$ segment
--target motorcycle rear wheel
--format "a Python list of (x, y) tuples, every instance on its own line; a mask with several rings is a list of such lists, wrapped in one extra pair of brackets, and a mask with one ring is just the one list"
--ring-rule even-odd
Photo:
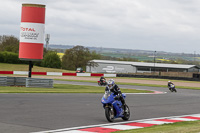
[(110, 107), (106, 107), (105, 110), (105, 115), (107, 119), (109, 122), (113, 122), (114, 120), (114, 110)]
[(124, 110), (124, 117), (121, 118), (124, 120), (129, 120), (130, 116), (130, 110), (128, 106), (126, 104), (126, 108), (125, 106), (126, 110)]

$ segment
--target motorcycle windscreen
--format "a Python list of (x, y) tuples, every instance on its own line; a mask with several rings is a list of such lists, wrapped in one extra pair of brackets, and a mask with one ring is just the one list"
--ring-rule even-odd
[(106, 100), (111, 94), (111, 92), (107, 92), (109, 91), (105, 92), (104, 97)]

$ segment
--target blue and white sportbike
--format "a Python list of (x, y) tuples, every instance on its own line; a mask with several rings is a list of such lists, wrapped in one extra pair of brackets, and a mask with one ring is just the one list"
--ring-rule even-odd
[(170, 84), (169, 90), (172, 92), (175, 91), (173, 92), (177, 92), (176, 88), (175, 90), (175, 85), (174, 84)]
[[(114, 95), (114, 93), (109, 90), (108, 92), (107, 90), (101, 100), (101, 104), (102, 103), (105, 110), (105, 115), (107, 119), (109, 122), (113, 122), (115, 118), (122, 118), (124, 120), (129, 120), (130, 116), (130, 111), (128, 106), (126, 104), (124, 108), (120, 99), (119, 95)], [(122, 93), (122, 95), (124, 99), (126, 98), (126, 94)], [(124, 109), (125, 107), (125, 111)]]

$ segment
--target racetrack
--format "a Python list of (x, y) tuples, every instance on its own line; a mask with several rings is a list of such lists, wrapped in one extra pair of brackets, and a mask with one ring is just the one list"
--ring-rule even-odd
[[(105, 117), (101, 102), (101, 98), (103, 94), (35, 94), (0, 94), (0, 132), (7, 133), (13, 132), (14, 133), (23, 133), (57, 129), (91, 125), (102, 124), (108, 123)], [(126, 102), (129, 106), (131, 111), (131, 120), (136, 120), (143, 119), (160, 117), (181, 115), (194, 114), (200, 113), (200, 91), (194, 90), (178, 89), (178, 93), (171, 93), (165, 88), (148, 87), (140, 86), (120, 85), (121, 88), (127, 88), (142, 89), (162, 91), (166, 91), (169, 93), (163, 94), (153, 94), (145, 95), (147, 94), (138, 95), (130, 94), (132, 95), (127, 95)], [(57, 83), (71, 84), (92, 85), (98, 85), (93, 83), (78, 82), (58, 81), (54, 81)], [(121, 118), (116, 120), (115, 122), (122, 122)]]

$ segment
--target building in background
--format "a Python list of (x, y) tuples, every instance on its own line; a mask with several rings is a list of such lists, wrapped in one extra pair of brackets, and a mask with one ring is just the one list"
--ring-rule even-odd
[[(194, 65), (176, 64), (172, 64), (154, 63), (136, 62), (123, 61), (119, 61), (101, 60), (93, 60), (89, 61), (87, 66), (86, 67), (86, 72), (99, 73), (141, 73), (148, 72), (146, 73), (157, 72), (199, 72), (200, 70), (200, 69), (198, 66)], [(94, 64), (96, 65), (91, 65)]]

